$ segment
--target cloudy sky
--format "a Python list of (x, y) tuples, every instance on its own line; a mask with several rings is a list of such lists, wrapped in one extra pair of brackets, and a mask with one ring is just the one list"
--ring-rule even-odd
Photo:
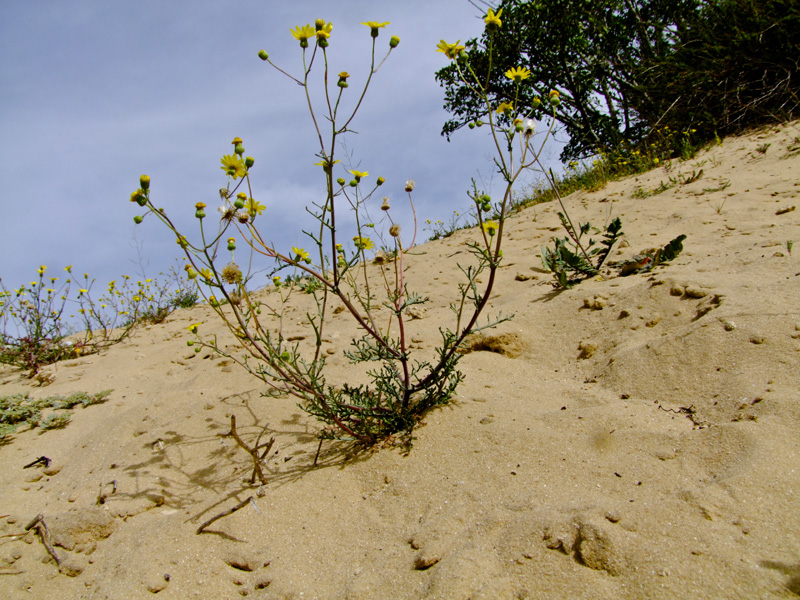
[(391, 21), (377, 40), (381, 57), (392, 34), (402, 40), (375, 77), (346, 144), (351, 166), (388, 180), (380, 192), (395, 200), (393, 211), (408, 228), (410, 212), (401, 204), (405, 179), (416, 179), (415, 203), (420, 221), (450, 218), (454, 210), (467, 211), (466, 191), (473, 176), (487, 189), (496, 184), (487, 130), (460, 131), (449, 144), (439, 133), (448, 114), (442, 109), (443, 91), (434, 80), (435, 71), (448, 63), (444, 55), (435, 51), (440, 38), (452, 42), (479, 36), (484, 26), (477, 9), (466, 0), (357, 0), (276, 2), (272, 0), (72, 0), (6, 0), (0, 6), (0, 174), (3, 216), (0, 220), (0, 276), (7, 288), (35, 279), (38, 266), (44, 263), (54, 275), (68, 263), (96, 278), (99, 288), (123, 274), (155, 276), (180, 254), (173, 236), (152, 218), (137, 227), (132, 223), (138, 207), (128, 201), (142, 173), (151, 175), (152, 199), (190, 234), (197, 234), (193, 203), (203, 200), (213, 211), (226, 178), (218, 162), (236, 135), (244, 139), (246, 154), (256, 158), (251, 174), (255, 198), (268, 207), (260, 221), (262, 234), (282, 249), (303, 244), (304, 208), (324, 192), (312, 127), (301, 88), (257, 57), (258, 49), (266, 49), (272, 61), (296, 76), (302, 73), (302, 54), (289, 29), (322, 18), (334, 24), (329, 49), (332, 73), (348, 70), (353, 96), (367, 77), (371, 39), (363, 20)]

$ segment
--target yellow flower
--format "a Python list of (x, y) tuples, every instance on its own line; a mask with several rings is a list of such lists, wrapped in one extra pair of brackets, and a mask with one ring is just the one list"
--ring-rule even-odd
[(295, 262), (303, 261), (306, 262), (310, 262), (310, 255), (306, 250), (302, 248), (292, 247), (292, 251), (295, 256), (294, 258)]
[(355, 245), (358, 250), (364, 250), (373, 249), (374, 245), (371, 239), (367, 237), (361, 236), (355, 236), (353, 239)]
[(332, 28), (332, 23), (328, 22), (318, 29), (316, 31), (316, 35), (318, 40), (329, 39)]
[(503, 9), (501, 9), (495, 14), (492, 8), (488, 8), (488, 13), (484, 20), (487, 26), (492, 26), (501, 27), (502, 23), (499, 17), (502, 15)]
[(362, 172), (355, 170), (350, 170), (350, 171), (354, 176), (357, 181), (369, 175), (368, 172)]
[(437, 46), (437, 51), (444, 53), (448, 58), (452, 60), (457, 58), (460, 52), (465, 49), (465, 46), (459, 45), (460, 40), (453, 44), (448, 44), (445, 40), (441, 40), (441, 42)]
[(306, 47), (302, 44), (305, 43), (307, 46), (307, 40), (311, 37), (315, 35), (315, 30), (309, 23), (301, 27), (297, 26), (290, 31), (295, 38), (301, 42), (301, 46)]
[(483, 229), (490, 237), (494, 236), (499, 228), (498, 221), (487, 221), (482, 224)]
[(496, 111), (498, 114), (502, 114), (506, 112), (507, 111), (513, 111), (513, 103), (503, 102), (497, 107)]
[(505, 72), (505, 75), (510, 79), (518, 83), (523, 80), (529, 78), (531, 74), (527, 68), (523, 67), (515, 67)]
[(371, 32), (371, 36), (374, 38), (378, 37), (379, 33), (379, 28), (382, 28), (391, 23), (388, 22), (383, 22), (381, 23), (373, 21), (368, 21), (360, 23), (370, 28)]
[(234, 155), (225, 155), (221, 160), (222, 166), (220, 168), (235, 179), (242, 177), (246, 174), (246, 167), (241, 157)]
[(204, 277), (204, 279), (210, 282), (213, 280), (213, 276), (211, 271), (207, 268), (204, 268), (200, 270), (200, 274)]
[(266, 207), (251, 197), (246, 204), (246, 208), (252, 217), (258, 214), (262, 214)]
[(198, 328), (202, 323), (195, 323), (185, 328), (194, 334), (197, 334)]
[(341, 162), (340, 160), (336, 160), (332, 162), (328, 159), (323, 159), (319, 162), (313, 164), (317, 166), (322, 166), (324, 171), (329, 172), (332, 168), (332, 166), (339, 162)]
[(39, 275), (43, 275), (47, 268), (45, 265), (41, 265), (38, 270)]

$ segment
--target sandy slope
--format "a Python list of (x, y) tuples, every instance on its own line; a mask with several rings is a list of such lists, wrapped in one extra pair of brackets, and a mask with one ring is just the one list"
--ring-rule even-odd
[[(54, 365), (52, 386), (36, 389), (12, 370), (0, 371), (0, 393), (31, 390), (34, 396), (114, 388), (109, 403), (78, 410), (65, 430), (18, 433), (0, 452), (0, 536), (17, 533), (40, 512), (58, 544), (55, 549), (73, 576), (61, 575), (36, 537), (0, 537), (0, 592), (8, 598), (197, 598), (458, 599), (573, 598), (793, 598), (800, 592), (800, 245), (792, 257), (783, 244), (800, 240), (800, 211), (775, 213), (800, 203), (799, 123), (724, 141), (690, 160), (567, 198), (573, 218), (601, 223), (610, 215), (622, 217), (627, 244), (613, 257), (617, 261), (686, 233), (685, 250), (673, 263), (650, 274), (592, 280), (567, 291), (555, 292), (541, 266), (538, 249), (560, 230), (554, 204), (527, 209), (508, 223), (508, 244), (492, 310), (517, 315), (495, 331), (499, 353), (480, 351), (466, 355), (460, 365), (467, 377), (454, 404), (427, 415), (407, 456), (399, 448), (356, 453), (327, 442), (315, 467), (316, 425), (289, 400), (261, 398), (258, 382), (224, 360), (187, 349), (187, 325), (203, 321), (202, 332), (225, 334), (205, 307), (180, 312), (103, 354)], [(466, 231), (423, 247), (424, 254), (410, 259), (409, 278), (417, 291), (433, 299), (411, 324), (411, 334), (423, 355), (432, 350), (465, 254), (463, 244), (474, 232)], [(249, 458), (225, 434), (232, 413), (249, 442), (267, 425), (276, 442), (267, 464), (269, 483), (261, 489), (247, 485)], [(348, 319), (338, 314), (327, 331), (331, 353), (330, 380), (351, 377), (341, 353), (355, 332)], [(641, 200), (632, 193), (701, 170), (702, 178)], [(255, 502), (196, 535), (199, 523), (252, 495)], [(42, 454), (55, 460), (48, 472), (21, 467)], [(301, 318), (307, 298), (296, 295), (294, 319)]]

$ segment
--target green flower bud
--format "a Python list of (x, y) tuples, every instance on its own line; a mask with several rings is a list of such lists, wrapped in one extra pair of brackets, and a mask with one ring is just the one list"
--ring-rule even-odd
[(206, 215), (203, 209), (197, 209), (195, 215), (196, 218), (201, 219), (205, 217)]
[(254, 158), (249, 156), (245, 158), (245, 164), (248, 169), (252, 167), (254, 163)]
[(356, 187), (358, 184), (358, 180), (354, 179), (348, 184), (352, 187)]
[(468, 59), (468, 55), (463, 49), (458, 55), (458, 59), (462, 60), (463, 61)]
[(237, 143), (234, 149), (235, 153), (239, 155), (239, 156), (243, 155), (244, 151), (244, 147), (242, 143)]
[(143, 217), (138, 215), (136, 215), (133, 219), (136, 224), (138, 224), (142, 223), (143, 219)]
[(480, 201), (483, 203), (487, 203), (491, 202), (491, 198), (489, 195), (485, 194), (480, 197)]
[(346, 88), (350, 86), (349, 85), (345, 80), (341, 80), (341, 78), (337, 83), (338, 87), (342, 88)]
[(238, 199), (234, 201), (234, 206), (236, 209), (240, 209), (244, 208), (244, 202)]
[(147, 175), (141, 175), (140, 178), (140, 185), (141, 189), (145, 191), (149, 189), (150, 181), (150, 177)]
[(347, 181), (343, 178), (339, 178), (335, 181), (341, 186), (344, 186), (346, 182)]
[(468, 125), (469, 129), (474, 129), (476, 126), (477, 125), (473, 122), (470, 122)]
[(481, 206), (481, 208), (483, 212), (489, 212), (491, 209), (492, 208), (490, 203), (483, 203)]
[(290, 355), (289, 352), (284, 351), (280, 356), (281, 359), (285, 361), (287, 361), (290, 359)]
[(201, 348), (200, 347), (196, 347), (195, 349), (194, 347), (194, 351), (195, 353), (199, 353), (201, 352)]
[(188, 347), (194, 346), (194, 341), (190, 340), (186, 340), (188, 341), (186, 343)]
[(396, 48), (400, 41), (400, 38), (397, 36), (392, 36), (389, 42), (390, 48)]
[(532, 108), (535, 109), (539, 107), (541, 103), (541, 100), (537, 95), (532, 102)]
[(523, 131), (523, 127), (522, 123), (517, 123), (515, 126), (515, 131), (519, 133), (520, 133)]
[(477, 120), (475, 123), (477, 127), (481, 127), (483, 124), (482, 120)]
[(269, 57), (268, 58), (268, 53), (264, 50), (263, 49), (258, 52), (258, 54), (259, 58), (264, 61), (267, 61)]

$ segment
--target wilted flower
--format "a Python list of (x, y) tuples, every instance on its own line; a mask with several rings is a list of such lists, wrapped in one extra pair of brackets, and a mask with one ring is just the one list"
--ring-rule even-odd
[(242, 273), (239, 267), (234, 263), (230, 263), (222, 269), (221, 275), (222, 279), (228, 283), (232, 284), (237, 283), (242, 280)]
[(415, 185), (415, 181), (411, 179), (410, 179), (406, 181), (405, 186), (405, 191), (411, 193), (414, 189)]
[(389, 199), (388, 197), (383, 197), (382, 201), (381, 210), (386, 211), (390, 210), (390, 206)]
[(525, 118), (522, 123), (524, 134), (530, 136), (535, 132), (536, 124), (534, 120), (530, 118)]
[(389, 232), (391, 236), (397, 238), (400, 234), (401, 228), (399, 224), (394, 224), (390, 227)]
[(453, 60), (457, 58), (461, 51), (465, 49), (465, 46), (459, 45), (460, 40), (453, 44), (448, 44), (445, 40), (441, 40), (437, 47), (437, 51), (444, 53), (449, 59)]
[(248, 212), (244, 210), (240, 210), (236, 212), (236, 217), (239, 222), (243, 224), (245, 224), (249, 222), (250, 218), (250, 216)]

